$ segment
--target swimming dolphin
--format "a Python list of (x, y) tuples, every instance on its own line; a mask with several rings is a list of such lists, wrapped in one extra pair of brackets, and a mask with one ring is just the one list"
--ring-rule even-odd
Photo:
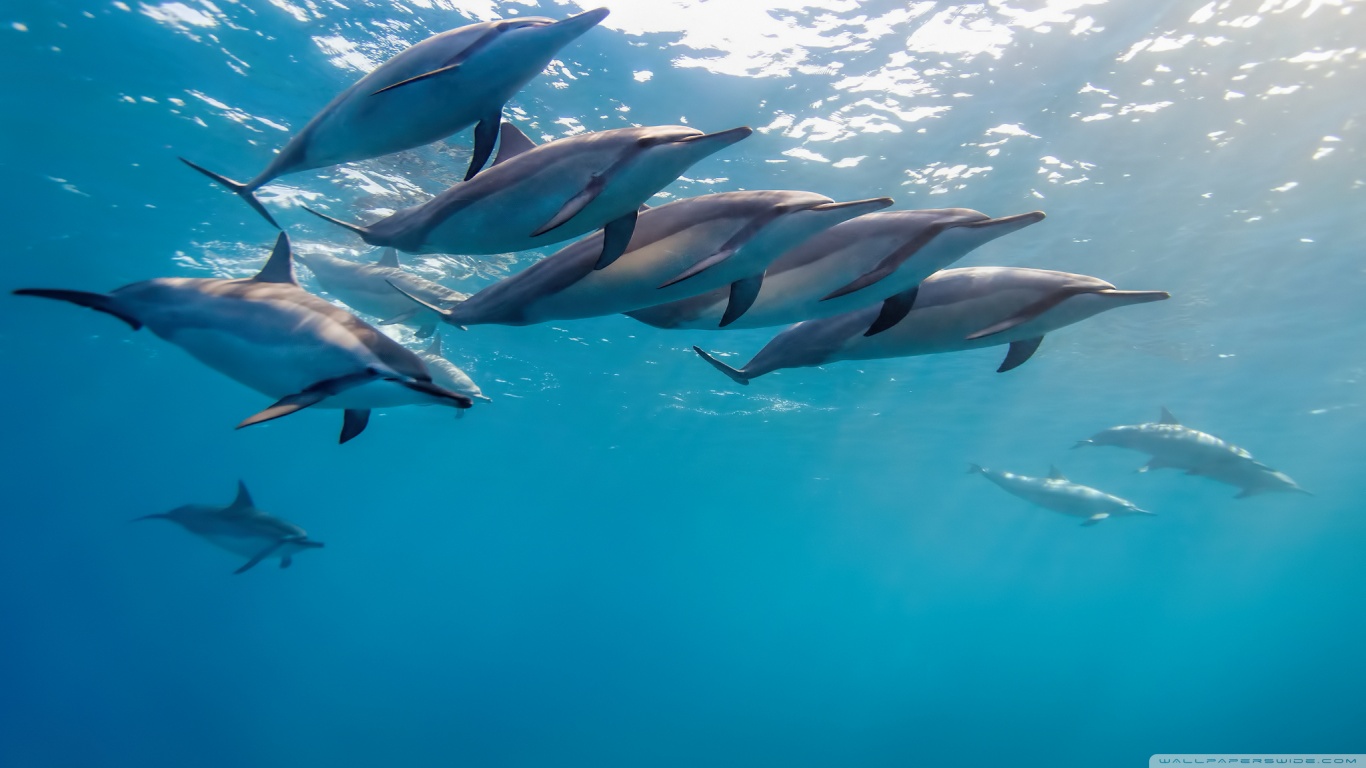
[(971, 463), (968, 474), (979, 473), (995, 484), (1013, 495), (1050, 510), (1071, 516), (1084, 518), (1082, 526), (1092, 526), (1112, 516), (1156, 514), (1139, 508), (1128, 500), (1068, 480), (1056, 467), (1052, 467), (1048, 478), (1030, 477), (1009, 472), (989, 470)]
[(1078, 443), (1073, 447), (1092, 446), (1115, 446), (1149, 454), (1153, 458), (1138, 471), (1143, 472), (1165, 468), (1183, 469), (1188, 475), (1203, 476), (1242, 489), (1235, 498), (1245, 498), (1264, 492), (1296, 492), (1312, 496), (1287, 475), (1256, 460), (1248, 451), (1207, 433), (1184, 426), (1169, 410), (1163, 406), (1159, 422), (1112, 427)]
[(436, 334), (429, 345), (417, 354), (431, 373), (434, 383), (443, 388), (485, 402), (491, 402), (491, 398), (483, 394), (479, 386), (461, 369), (445, 358), (442, 353), (442, 339), (440, 334)]
[(484, 166), (494, 146), (504, 104), (545, 67), (560, 49), (586, 32), (608, 16), (608, 10), (600, 7), (560, 21), (541, 17), (497, 20), (467, 25), (427, 38), (394, 56), (334, 98), (299, 131), (257, 176), (242, 184), (181, 158), (185, 163), (239, 195), (274, 226), (279, 226), (252, 193), (281, 175), (382, 156), (435, 142), (477, 123), (474, 150), (466, 178), (472, 177)]
[(295, 254), (294, 259), (308, 267), (324, 290), (354, 309), (381, 319), (381, 324), (404, 323), (418, 326), (417, 336), (422, 339), (432, 335), (440, 316), (413, 302), (394, 290), (393, 285), (401, 286), (402, 290), (434, 304), (449, 304), (465, 300), (469, 296), (402, 270), (396, 249), (386, 248), (375, 264), (363, 264), (339, 258), (326, 253)]
[(731, 300), (726, 315), (742, 316), (760, 290), (764, 270), (776, 256), (817, 232), (858, 215), (885, 207), (893, 201), (885, 198), (839, 203), (810, 192), (768, 190), (718, 193), (671, 202), (643, 212), (623, 256), (605, 269), (594, 270), (603, 243), (602, 232), (581, 240), (449, 308), (425, 305), (441, 313), (445, 322), (456, 325), (492, 324), (525, 325), (554, 320), (612, 315), (680, 299), (729, 285)]
[(306, 550), (324, 547), (323, 543), (308, 539), (306, 531), (298, 526), (264, 512), (256, 507), (244, 483), (239, 480), (237, 496), (229, 506), (185, 505), (166, 513), (146, 515), (135, 520), (167, 519), (220, 548), (249, 558), (248, 562), (236, 570), (235, 574), (242, 574), (269, 557), (279, 558), (281, 569), (291, 567), (293, 555)]
[[(874, 212), (836, 225), (791, 248), (768, 267), (757, 299), (748, 312), (725, 328), (752, 328), (783, 325), (844, 313), (882, 301), (888, 327), (909, 312), (920, 281), (953, 263), (982, 244), (1044, 219), (1039, 211), (995, 219), (966, 208)], [(629, 313), (634, 319), (661, 328), (719, 329), (729, 299), (726, 290), (718, 289), (702, 295)]]
[(521, 251), (557, 243), (605, 227), (596, 269), (612, 264), (630, 241), (641, 205), (696, 162), (751, 135), (751, 129), (743, 127), (709, 135), (685, 126), (630, 127), (576, 135), (535, 146), (512, 123), (504, 123), (498, 161), (486, 171), (454, 186), (423, 204), (402, 210), (370, 225), (356, 226), (307, 210), (354, 232), (371, 245), (392, 246), (410, 253), (489, 254)]
[(1009, 371), (1028, 361), (1047, 333), (1116, 307), (1167, 299), (1170, 295), (1163, 291), (1121, 291), (1099, 278), (1055, 271), (1004, 267), (978, 267), (944, 270), (921, 282), (913, 307), (904, 318), (881, 333), (869, 328), (885, 310), (881, 304), (835, 316), (799, 323), (780, 332), (741, 369), (732, 368), (695, 346), (694, 352), (739, 384), (778, 369), (820, 366), (834, 361), (890, 358), (951, 352), (1009, 343), (1009, 351), (997, 372)]
[(437, 404), (458, 408), (470, 408), (472, 399), (435, 385), (426, 367), (417, 356), (350, 313), (302, 289), (295, 281), (288, 237), (282, 232), (266, 265), (256, 277), (243, 279), (191, 278), (161, 278), (134, 283), (106, 294), (50, 289), (20, 289), (13, 293), (67, 301), (118, 317), (136, 330), (144, 326), (215, 370), (279, 401), (239, 424), (238, 428), (272, 420), (311, 406), (345, 410), (340, 442), (346, 442), (364, 431), (372, 409), (418, 404)]

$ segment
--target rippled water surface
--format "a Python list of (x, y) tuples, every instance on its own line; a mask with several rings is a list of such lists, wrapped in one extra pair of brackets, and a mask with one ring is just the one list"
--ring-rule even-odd
[[(1363, 483), (1366, 317), (1361, 218), (1366, 211), (1366, 4), (1353, 0), (858, 2), (851, 0), (606, 0), (612, 12), (513, 99), (505, 114), (538, 141), (620, 126), (682, 123), (710, 132), (748, 124), (756, 135), (696, 165), (652, 202), (736, 189), (803, 189), (843, 200), (889, 195), (900, 208), (970, 207), (997, 217), (1042, 209), (1046, 221), (977, 249), (961, 265), (1025, 266), (1093, 274), (1126, 289), (1170, 290), (1171, 301), (1114, 311), (1052, 334), (1027, 366), (997, 375), (1002, 349), (786, 370), (738, 387), (691, 354), (697, 343), (739, 366), (777, 330), (663, 331), (620, 317), (447, 332), (446, 353), (493, 397), (458, 421), (436, 408), (378, 413), (362, 440), (336, 446), (336, 412), (308, 412), (238, 433), (231, 426), (265, 405), (261, 396), (203, 368), (160, 339), (73, 307), (0, 296), (0, 357), (7, 396), (0, 576), (0, 766), (53, 766), (1139, 766), (1157, 752), (1366, 752)], [(275, 233), (243, 204), (178, 163), (179, 154), (245, 179), (337, 92), (409, 44), (468, 22), (535, 14), (561, 18), (593, 6), (551, 0), (230, 0), (151, 3), (17, 0), (0, 7), (6, 289), (47, 284), (96, 291), (159, 275), (244, 277), (258, 271)], [(260, 192), (301, 251), (374, 259), (354, 237), (303, 212), (301, 206), (363, 223), (423, 200), (461, 178), (473, 142), (468, 131), (421, 150), (284, 177)], [(1140, 454), (1068, 447), (1107, 426), (1153, 421), (1164, 404), (1189, 424), (1243, 446), (1314, 493), (1233, 500), (1234, 488), (1174, 471), (1135, 474)], [(126, 521), (188, 502), (226, 504), (241, 477), (260, 504), (328, 543), (284, 573), (270, 566), (232, 577), (240, 562), (170, 527)], [(1043, 476), (1051, 465), (1159, 514), (1083, 528), (963, 473), (969, 462)], [(407, 257), (412, 272), (470, 293), (548, 254)]]

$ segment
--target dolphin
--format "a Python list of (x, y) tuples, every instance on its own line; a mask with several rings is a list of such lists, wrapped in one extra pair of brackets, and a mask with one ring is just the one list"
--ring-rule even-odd
[(594, 269), (605, 236), (601, 232), (571, 245), (451, 307), (440, 307), (414, 299), (441, 314), (445, 322), (456, 325), (493, 324), (518, 325), (616, 314), (684, 298), (728, 285), (731, 297), (726, 315), (742, 316), (760, 290), (765, 268), (780, 254), (815, 233), (858, 215), (886, 207), (893, 201), (883, 198), (839, 203), (810, 192), (767, 190), (717, 193), (675, 201), (643, 212), (623, 256), (605, 269)]
[(213, 172), (182, 157), (183, 162), (236, 193), (278, 229), (278, 224), (252, 193), (282, 175), (382, 156), (435, 142), (476, 124), (474, 150), (466, 178), (474, 176), (483, 166), (493, 150), (504, 104), (547, 65), (560, 49), (586, 32), (607, 17), (608, 10), (600, 7), (560, 21), (542, 17), (496, 20), (463, 26), (428, 38), (395, 55), (334, 98), (298, 132), (258, 175), (243, 184)]
[(492, 401), (467, 374), (444, 357), (442, 351), (442, 339), (440, 334), (436, 334), (429, 345), (417, 354), (431, 373), (434, 383), (443, 388), (469, 397), (473, 399), (488, 402)]
[(498, 160), (487, 171), (454, 186), (425, 203), (399, 211), (370, 225), (356, 226), (307, 210), (355, 233), (370, 245), (391, 246), (410, 253), (491, 254), (528, 250), (560, 242), (606, 227), (595, 268), (602, 269), (618, 258), (630, 240), (642, 205), (696, 162), (751, 135), (751, 128), (741, 127), (709, 135), (685, 126), (630, 127), (576, 135), (535, 146), (512, 123), (504, 122)]
[(402, 269), (396, 249), (386, 248), (375, 264), (362, 264), (338, 258), (327, 253), (295, 254), (295, 260), (307, 266), (323, 289), (356, 310), (381, 319), (381, 324), (406, 323), (418, 326), (417, 336), (422, 339), (431, 336), (439, 319), (437, 315), (411, 301), (394, 290), (393, 286), (401, 286), (402, 290), (434, 304), (448, 304), (462, 301), (469, 296), (439, 284), (410, 274)]
[(1008, 472), (991, 470), (971, 463), (968, 474), (979, 473), (1009, 493), (1037, 505), (1070, 516), (1084, 518), (1082, 526), (1092, 526), (1112, 516), (1156, 514), (1139, 508), (1128, 500), (1068, 480), (1056, 467), (1052, 467), (1048, 478), (1029, 477)]
[(137, 330), (144, 326), (215, 370), (278, 401), (240, 423), (238, 428), (272, 420), (311, 406), (345, 410), (340, 442), (347, 442), (365, 430), (372, 409), (419, 404), (437, 404), (463, 409), (473, 405), (470, 398), (435, 385), (427, 368), (417, 356), (350, 313), (302, 289), (295, 281), (288, 238), (282, 231), (266, 264), (259, 274), (247, 279), (161, 278), (130, 284), (107, 294), (55, 289), (19, 289), (14, 294), (61, 300), (113, 315)]
[(291, 567), (293, 555), (306, 550), (324, 547), (323, 543), (308, 539), (306, 531), (298, 526), (264, 512), (256, 507), (244, 483), (239, 480), (237, 496), (231, 504), (222, 507), (207, 505), (184, 505), (166, 513), (147, 515), (134, 520), (167, 519), (222, 549), (249, 558), (248, 562), (236, 570), (234, 574), (242, 574), (269, 557), (279, 558), (281, 569)]
[(987, 242), (1042, 220), (1045, 213), (1037, 211), (994, 219), (971, 209), (929, 209), (870, 213), (833, 226), (790, 249), (770, 265), (764, 275), (763, 286), (753, 306), (740, 320), (721, 326), (729, 296), (723, 288), (702, 295), (629, 313), (631, 317), (656, 327), (701, 329), (769, 327), (836, 315), (882, 301), (883, 309), (878, 321), (889, 327), (910, 311), (919, 282)]
[(1009, 343), (1009, 351), (997, 372), (1013, 370), (1035, 353), (1045, 334), (1113, 308), (1168, 299), (1170, 295), (1163, 291), (1122, 291), (1099, 278), (1055, 271), (1004, 267), (975, 267), (943, 270), (921, 282), (914, 306), (903, 319), (880, 333), (870, 328), (884, 311), (883, 305), (874, 305), (840, 315), (798, 323), (779, 333), (741, 369), (732, 368), (699, 348), (693, 348), (698, 355), (739, 384), (778, 369), (817, 366), (843, 360), (878, 359), (944, 353)]
[(1188, 475), (1203, 476), (1240, 488), (1239, 499), (1266, 492), (1295, 492), (1312, 495), (1287, 475), (1256, 460), (1250, 452), (1212, 435), (1183, 425), (1166, 407), (1162, 407), (1159, 422), (1119, 426), (1107, 429), (1073, 446), (1114, 446), (1149, 454), (1153, 458), (1138, 471), (1143, 472), (1165, 468), (1183, 469)]

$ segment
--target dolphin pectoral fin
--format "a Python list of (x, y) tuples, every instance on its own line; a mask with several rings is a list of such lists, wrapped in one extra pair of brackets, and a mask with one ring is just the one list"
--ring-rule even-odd
[(1063, 290), (1055, 292), (1025, 307), (1014, 315), (969, 335), (965, 340), (974, 340), (1006, 331), (1023, 324), (1040, 316), (1049, 310), (1057, 306), (1070, 297), (1092, 291), (1081, 289)]
[(945, 229), (942, 225), (928, 228), (884, 258), (872, 269), (846, 285), (832, 292), (820, 300), (824, 301), (841, 297), (868, 287), (888, 277)]
[(379, 89), (373, 92), (372, 96), (378, 95), (400, 87), (429, 79), (440, 75), (457, 71), (461, 64), (457, 62), (406, 79)]
[(1261, 492), (1256, 489), (1248, 488), (1242, 490), (1232, 498), (1239, 499), (1245, 499), (1256, 495)]
[(475, 142), (469, 167), (464, 178), (465, 182), (471, 179), (484, 167), (492, 153), (499, 133), (499, 127), (502, 122), (501, 105), (496, 110), (482, 119), (476, 126), (474, 133)]
[(724, 248), (696, 263), (673, 278), (659, 285), (658, 289), (666, 288), (689, 278), (693, 277), (702, 272), (725, 261), (736, 253), (736, 248)]
[(406, 291), (391, 281), (386, 281), (391, 287), (417, 304), (440, 315), (444, 318), (450, 316), (450, 310), (442, 308), (434, 304), (428, 302)]
[(282, 417), (316, 404), (343, 391), (365, 384), (378, 378), (378, 373), (371, 369), (318, 382), (298, 393), (286, 396), (269, 407), (241, 422), (236, 428), (239, 429)]
[(732, 282), (730, 289), (729, 301), (718, 327), (724, 328), (736, 321), (750, 309), (757, 298), (761, 289), (763, 280), (763, 272), (757, 275)]
[(14, 295), (31, 296), (64, 301), (95, 310), (118, 318), (126, 323), (135, 331), (142, 328), (142, 323), (135, 317), (119, 308), (116, 299), (109, 295), (90, 292), (56, 289), (20, 289), (12, 291)]
[(718, 360), (697, 346), (693, 346), (693, 351), (718, 370), (735, 382), (746, 387), (749, 383), (749, 378), (740, 370), (735, 369), (724, 363)]
[(1144, 473), (1154, 470), (1166, 468), (1176, 468), (1176, 465), (1168, 463), (1159, 458), (1154, 457), (1146, 464), (1136, 470), (1137, 472)]
[(180, 160), (190, 167), (223, 186), (240, 197), (277, 229), (282, 229), (261, 202), (254, 195), (255, 188), (250, 184), (244, 184), (208, 170), (182, 157)]
[(884, 300), (880, 313), (863, 335), (869, 337), (879, 334), (895, 326), (908, 316), (918, 295), (919, 285), (890, 297)]
[(371, 234), (367, 228), (358, 225), (354, 225), (326, 215), (305, 206), (300, 206), (306, 211), (324, 220), (348, 230), (358, 235), (366, 242), (372, 244), (379, 244), (372, 241)]
[(1084, 527), (1094, 526), (1103, 520), (1110, 517), (1109, 513), (1098, 513), (1088, 518), (1080, 524)]
[(465, 409), (473, 407), (473, 400), (468, 396), (447, 390), (431, 382), (414, 379), (395, 381), (401, 385), (411, 390), (432, 396), (447, 401), (456, 408)]
[(256, 554), (244, 565), (234, 571), (234, 575), (239, 575), (251, 569), (270, 556), (286, 543), (283, 539), (271, 544)]
[(633, 211), (608, 223), (604, 228), (603, 249), (593, 270), (599, 270), (611, 265), (626, 251), (635, 229), (638, 217), (638, 211)]
[[(585, 187), (566, 202), (552, 218), (533, 232), (531, 237), (538, 237), (562, 225), (571, 219), (589, 205), (601, 192), (605, 186), (605, 176), (594, 173)], [(635, 225), (632, 220), (632, 230)], [(606, 235), (603, 243), (607, 242)]]
[(414, 308), (389, 318), (379, 321), (378, 325), (384, 326), (389, 325), (402, 324), (416, 317), (422, 311), (421, 308)]
[(290, 243), (286, 233), (282, 230), (278, 236), (272, 252), (265, 265), (259, 273), (251, 279), (255, 282), (290, 284), (297, 285), (293, 269), (293, 263)]
[(998, 368), (997, 373), (1006, 372), (1018, 367), (1026, 362), (1035, 352), (1039, 347), (1044, 337), (1040, 336), (1032, 339), (1015, 341), (1010, 343), (1006, 357)]
[(284, 569), (290, 568), (293, 562), (291, 556), (285, 555), (281, 560), (279, 568)]
[(501, 124), (498, 144), (497, 155), (491, 167), (495, 167), (504, 162), (536, 147), (535, 143), (528, 137), (512, 122), (504, 120)]
[(433, 324), (426, 324), (419, 327), (415, 332), (415, 337), (419, 339), (426, 339), (432, 337), (436, 330), (436, 326)]
[(344, 420), (338, 444), (344, 444), (362, 433), (368, 424), (372, 412), (368, 409), (345, 409), (344, 414)]

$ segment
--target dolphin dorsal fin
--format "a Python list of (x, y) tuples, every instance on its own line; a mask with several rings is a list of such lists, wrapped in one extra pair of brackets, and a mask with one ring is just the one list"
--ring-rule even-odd
[(513, 123), (505, 120), (501, 123), (497, 156), (493, 164), (495, 166), (536, 147), (535, 143), (528, 137)]
[(440, 333), (436, 333), (433, 337), (432, 341), (425, 351), (425, 354), (436, 356), (442, 356), (442, 338)]
[(244, 482), (239, 479), (238, 489), (236, 497), (229, 507), (230, 511), (241, 511), (252, 508), (255, 506), (252, 498)]
[(393, 247), (387, 247), (382, 250), (377, 266), (383, 267), (400, 268), (400, 263), (397, 250)]
[(1056, 466), (1050, 465), (1050, 471), (1048, 479), (1053, 480), (1067, 481), (1067, 478)]
[(265, 266), (253, 279), (255, 282), (274, 283), (297, 284), (294, 274), (290, 243), (286, 233), (281, 232), (275, 244), (272, 252)]
[(1160, 424), (1178, 425), (1181, 423), (1179, 419), (1172, 414), (1164, 405), (1161, 409)]

